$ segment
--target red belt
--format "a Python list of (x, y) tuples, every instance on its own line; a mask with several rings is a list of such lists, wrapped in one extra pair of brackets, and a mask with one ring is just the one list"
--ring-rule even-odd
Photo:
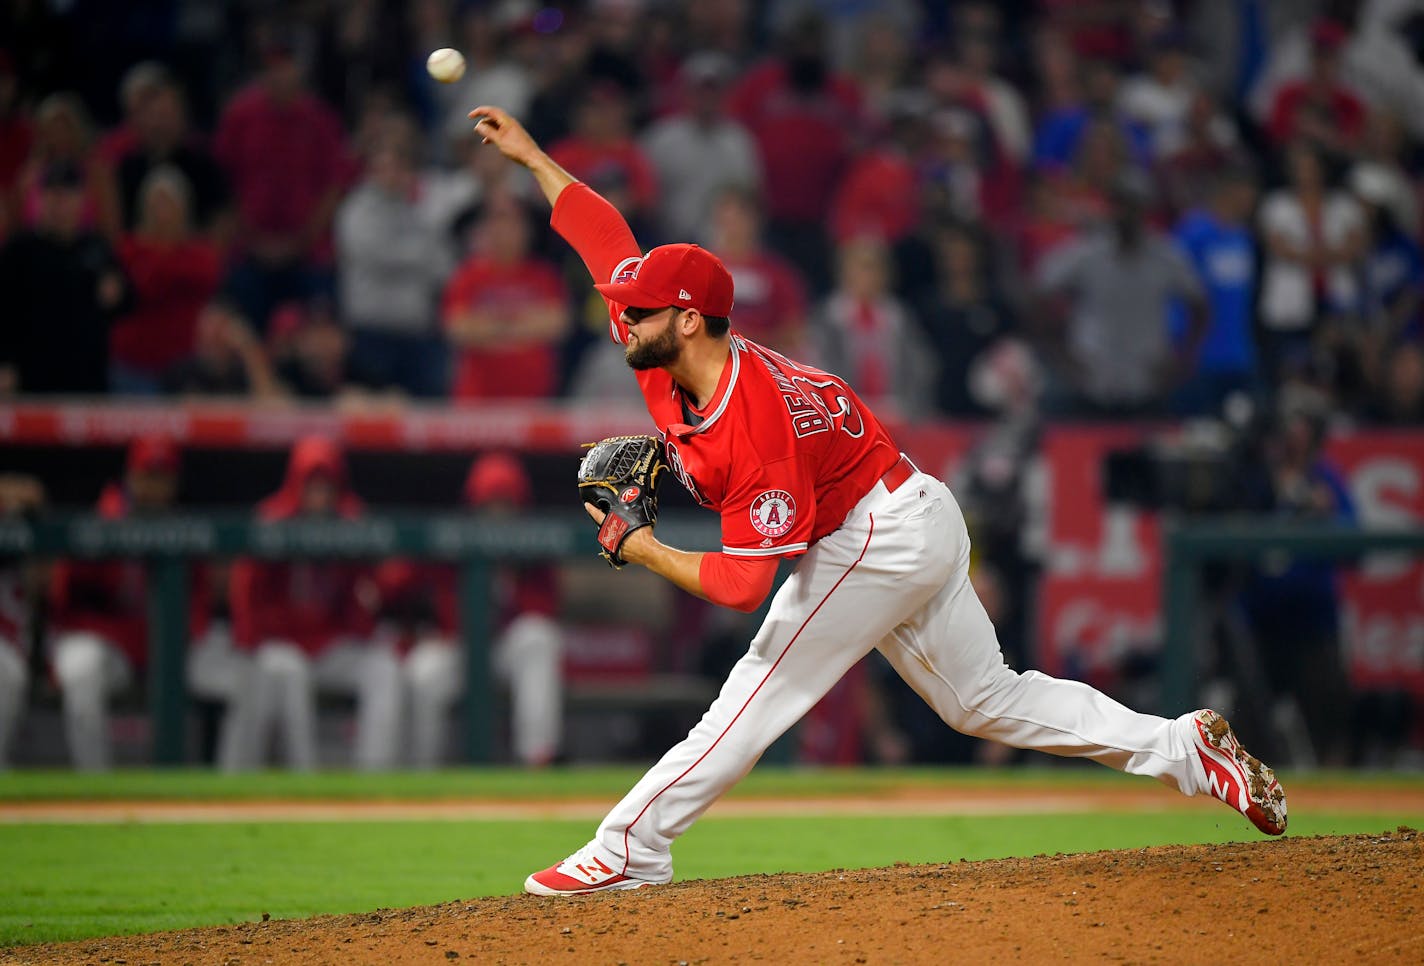
[(893, 492), (897, 489), (912, 475), (917, 471), (917, 467), (902, 453), (899, 459), (880, 479), (888, 492)]

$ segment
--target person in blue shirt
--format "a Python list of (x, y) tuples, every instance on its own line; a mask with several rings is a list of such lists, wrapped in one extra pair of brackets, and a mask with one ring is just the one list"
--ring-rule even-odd
[[(1255, 175), (1246, 167), (1231, 167), (1218, 174), (1207, 206), (1185, 214), (1173, 234), (1201, 278), (1210, 310), (1209, 324), (1192, 372), (1174, 397), (1174, 408), (1181, 415), (1207, 415), (1219, 413), (1224, 399), (1233, 392), (1257, 393), (1258, 387), (1257, 361), (1253, 332), (1258, 273), (1258, 248), (1250, 226), (1257, 195)], [(1173, 316), (1174, 336), (1180, 338), (1186, 324), (1180, 306)]]

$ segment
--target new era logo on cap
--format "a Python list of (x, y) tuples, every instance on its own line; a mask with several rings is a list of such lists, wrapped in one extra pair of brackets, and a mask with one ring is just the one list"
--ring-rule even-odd
[(717, 257), (699, 246), (688, 244), (673, 244), (654, 248), (635, 265), (622, 264), (613, 282), (595, 285), (596, 289), (612, 302), (633, 308), (656, 309), (672, 306), (695, 309), (708, 316), (725, 317), (730, 315), (733, 304), (733, 283), (731, 275)]

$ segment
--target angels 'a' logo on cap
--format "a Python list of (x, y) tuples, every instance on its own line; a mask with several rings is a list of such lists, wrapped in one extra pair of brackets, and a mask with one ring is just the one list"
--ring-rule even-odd
[(796, 507), (793, 497), (785, 490), (767, 490), (754, 499), (750, 507), (750, 516), (753, 527), (764, 536), (774, 538), (780, 537), (789, 532), (795, 519)]

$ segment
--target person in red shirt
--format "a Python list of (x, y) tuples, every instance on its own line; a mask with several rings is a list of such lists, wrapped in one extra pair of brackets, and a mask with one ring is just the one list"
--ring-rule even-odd
[(154, 167), (139, 190), (139, 218), (135, 232), (122, 238), (117, 251), (133, 292), (133, 309), (116, 320), (110, 332), (110, 390), (117, 393), (152, 395), (159, 393), (164, 372), (193, 352), (198, 315), (218, 290), (222, 268), (218, 247), (192, 230), (192, 184), (175, 166)]
[[(81, 770), (104, 770), (113, 760), (106, 712), (110, 696), (131, 686), (146, 664), (148, 647), (148, 601), (145, 563), (138, 559), (66, 560), (55, 566), (49, 590), (49, 609), (52, 631), (51, 666), (61, 697), (67, 742), (74, 765)], [(124, 480), (105, 486), (98, 503), (97, 514), (107, 519), (162, 513), (172, 508), (177, 492), (180, 455), (175, 445), (164, 437), (141, 437), (129, 446)], [(196, 639), (206, 628), (208, 607), (205, 584), (195, 567), (190, 584), (190, 635)]]
[[(674, 474), (699, 503), (722, 517), (722, 550), (690, 553), (661, 543), (651, 525), (633, 529), (615, 549), (622, 557), (715, 604), (754, 611), (770, 593), (780, 558), (801, 558), (770, 604), (766, 619), (702, 720), (649, 771), (602, 822), (592, 841), (562, 862), (527, 877), (525, 891), (547, 896), (664, 884), (672, 879), (671, 844), (787, 730), (873, 648), (950, 724), (964, 733), (1065, 756), (1088, 757), (1122, 771), (1156, 778), (1188, 795), (1210, 792), (1238, 809), (1265, 833), (1280, 834), (1286, 826), (1285, 797), (1269, 768), (1244, 753), (1223, 717), (1207, 709), (1172, 719), (1139, 714), (1079, 682), (1011, 670), (1005, 663), (992, 625), (968, 580), (970, 548), (964, 519), (949, 488), (904, 457), (873, 413), (838, 376), (791, 361), (730, 329), (733, 281), (716, 256), (694, 245), (664, 245), (643, 254), (617, 210), (554, 163), (508, 113), (486, 105), (473, 110), (478, 134), (531, 171), (553, 207), (552, 226), (580, 253), (609, 307), (610, 335), (624, 346)], [(589, 515), (601, 525), (604, 511), (587, 504)]]
[(257, 80), (235, 94), (221, 114), (212, 150), (228, 177), (236, 204), (235, 244), (241, 257), (228, 284), (246, 317), (264, 334), (272, 309), (285, 300), (310, 298), (328, 284), (331, 253), (330, 226), (341, 192), (353, 174), (338, 116), (319, 97), (306, 89), (301, 66), (289, 38), (273, 37), (264, 42), (262, 71)]
[(551, 146), (550, 153), (559, 164), (588, 182), (616, 181), (626, 186), (628, 203), (627, 218), (637, 220), (654, 214), (658, 199), (658, 189), (655, 171), (651, 163), (633, 138), (628, 98), (622, 88), (611, 82), (596, 83), (585, 93), (576, 110), (572, 134)]
[(456, 400), (552, 397), (558, 389), (558, 352), (570, 323), (567, 292), (556, 267), (532, 255), (530, 215), (519, 201), (507, 196), (491, 197), (475, 228), (474, 253), (453, 273), (444, 292), (442, 314), (445, 330), (457, 353), (452, 393)]
[[(554, 567), (539, 563), (496, 568), (494, 594), (496, 635), (488, 649), (495, 673), (509, 685), (511, 705), (511, 743), (514, 759), (529, 767), (548, 765), (556, 756), (561, 738), (563, 633), (556, 619), (559, 593)], [(448, 742), (448, 723), (453, 706), (465, 689), (464, 650), (459, 637), (459, 608), (456, 567), (446, 564), (393, 560), (382, 566), (379, 575), (383, 600), (393, 611), (421, 615), (415, 621), (415, 642), (402, 664), (411, 715), (411, 763), (420, 768), (436, 767), (443, 759)], [(462, 492), (465, 504), (473, 513), (486, 518), (527, 511), (532, 501), (532, 487), (524, 466), (514, 454), (494, 451), (473, 461)]]
[(815, 16), (805, 16), (788, 26), (781, 55), (755, 66), (745, 74), (729, 96), (729, 112), (749, 130), (757, 142), (762, 162), (770, 235), (818, 288), (830, 278), (830, 258), (824, 239), (824, 216), (855, 148), (853, 137), (861, 111), (861, 95), (851, 81), (830, 71), (823, 22)]
[(891, 99), (887, 108), (887, 138), (858, 155), (838, 185), (831, 204), (830, 229), (836, 242), (841, 243), (859, 236), (874, 235), (891, 244), (901, 241), (915, 229), (920, 219), (921, 201), (919, 161), (927, 136), (928, 101), (922, 96), (900, 94)]
[[(375, 588), (368, 564), (338, 560), (285, 560), (268, 562), (246, 557), (233, 563), (230, 581), (232, 632), (238, 648), (253, 653), (252, 678), (233, 711), (236, 736), (224, 744), (226, 770), (253, 768), (262, 763), (272, 730), (280, 730), (288, 763), (299, 771), (317, 766), (316, 690), (353, 695), (357, 704), (354, 761), (362, 769), (390, 769), (396, 763), (401, 705), (399, 666), (394, 643), (373, 641)], [(348, 484), (345, 460), (337, 444), (323, 437), (309, 436), (294, 444), (283, 486), (256, 508), (259, 521), (299, 520), (340, 525), (362, 515), (362, 503)]]
[(798, 269), (763, 244), (760, 207), (757, 195), (749, 189), (731, 187), (718, 194), (711, 213), (711, 242), (722, 253), (723, 263), (732, 276), (739, 295), (738, 328), (764, 345), (786, 353), (799, 352), (807, 346), (807, 296), (805, 283)]
[(1348, 39), (1348, 29), (1333, 20), (1322, 18), (1311, 27), (1311, 64), (1309, 74), (1303, 79), (1284, 84), (1277, 93), (1271, 108), (1267, 129), (1272, 139), (1279, 148), (1301, 137), (1309, 139), (1322, 149), (1338, 155), (1351, 155), (1355, 153), (1367, 119), (1367, 109), (1363, 101), (1340, 81), (1340, 49)]

